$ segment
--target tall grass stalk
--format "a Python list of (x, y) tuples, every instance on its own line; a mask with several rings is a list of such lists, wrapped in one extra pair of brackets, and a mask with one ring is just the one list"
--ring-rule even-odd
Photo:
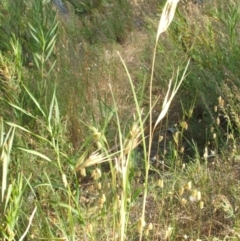
[(22, 67), (23, 63), (22, 56), (22, 47), (20, 42), (14, 34), (13, 34), (10, 40), (10, 44), (12, 51), (13, 49), (13, 54), (15, 58), (14, 60), (16, 68), (16, 70), (18, 74), (18, 81), (20, 81), (22, 76)]
[[(139, 220), (139, 228), (140, 235), (139, 240), (142, 240), (143, 233), (143, 229), (145, 225), (145, 212), (146, 202), (148, 191), (148, 177), (150, 162), (151, 148), (153, 137), (154, 132), (156, 127), (163, 118), (164, 118), (168, 111), (171, 103), (179, 88), (186, 75), (186, 71), (189, 64), (189, 60), (183, 74), (179, 81), (178, 73), (177, 71), (176, 80), (173, 86), (173, 80), (174, 76), (170, 79), (167, 92), (164, 99), (161, 111), (153, 128), (152, 127), (152, 111), (155, 105), (152, 100), (152, 94), (153, 78), (157, 47), (159, 40), (161, 34), (166, 31), (170, 24), (174, 16), (178, 1), (176, 1), (167, 1), (162, 14), (159, 24), (156, 40), (153, 56), (151, 75), (150, 82), (150, 90), (149, 117), (150, 121), (149, 132), (150, 133), (148, 151), (147, 150), (144, 133), (144, 121), (142, 117), (138, 99), (137, 98), (133, 82), (126, 66), (123, 59), (120, 57), (128, 77), (131, 87), (134, 98), (137, 115), (140, 134), (142, 138), (143, 143), (145, 166), (145, 172), (144, 195), (142, 209), (142, 214)], [(121, 225), (121, 236), (120, 240), (124, 240), (126, 221), (126, 207), (127, 191), (124, 187), (129, 177), (127, 172), (129, 164), (127, 159), (126, 161), (121, 163), (122, 164), (121, 168), (123, 189), (121, 200), (122, 204), (120, 213), (121, 217), (120, 221)], [(118, 121), (121, 151), (123, 146), (121, 139), (121, 132), (119, 120)], [(127, 158), (122, 152), (121, 159)]]
[(157, 47), (159, 40), (161, 34), (165, 32), (168, 28), (174, 17), (177, 5), (180, 0), (168, 0), (165, 5), (161, 16), (156, 37), (155, 47), (154, 48), (152, 64), (150, 82), (150, 90), (149, 95), (150, 99), (149, 104), (149, 118), (150, 122), (149, 129), (149, 142), (147, 158), (145, 160), (145, 178), (144, 193), (142, 211), (142, 215), (140, 219), (141, 221), (140, 230), (140, 235), (139, 240), (142, 240), (143, 233), (143, 229), (145, 225), (145, 212), (146, 202), (148, 191), (148, 178), (150, 161), (151, 149), (153, 138), (154, 131), (156, 127), (166, 114), (174, 97), (178, 90), (184, 78), (184, 74), (179, 83), (176, 82), (173, 88), (171, 95), (170, 96), (170, 92), (172, 87), (172, 78), (169, 82), (168, 90), (165, 97), (162, 107), (162, 110), (158, 117), (153, 129), (152, 126), (152, 112), (154, 105), (152, 95), (153, 80), (155, 65), (156, 55), (157, 51)]
[(4, 130), (4, 125), (3, 118), (0, 118), (0, 144), (1, 152), (2, 170), (2, 179), (1, 192), (2, 196), (1, 199), (2, 203), (4, 201), (4, 197), (7, 186), (8, 172), (8, 168), (11, 158), (10, 160), (10, 155), (12, 147), (15, 132), (15, 128), (13, 127), (10, 128), (6, 134)]
[[(116, 117), (120, 151), (115, 153), (114, 152), (116, 169), (112, 170), (112, 178), (114, 179), (118, 176), (118, 180), (121, 180), (121, 187), (122, 189), (120, 197), (116, 202), (120, 201), (120, 209), (119, 214), (113, 213), (119, 217), (114, 222), (119, 224), (114, 227), (114, 232), (120, 234), (120, 239), (121, 241), (125, 240), (128, 220), (127, 200), (131, 198), (129, 193), (130, 179), (130, 170), (133, 160), (131, 157), (132, 152), (139, 142), (139, 138), (141, 138), (143, 144), (145, 165), (145, 174), (144, 193), (142, 214), (139, 220), (140, 225), (139, 228), (140, 235), (139, 240), (142, 240), (143, 233), (143, 229), (145, 225), (145, 208), (148, 191), (148, 174), (149, 172), (151, 148), (154, 131), (159, 122), (164, 118), (168, 111), (171, 103), (179, 88), (186, 75), (186, 71), (189, 64), (189, 60), (183, 74), (179, 81), (178, 80), (179, 76), (177, 71), (176, 80), (174, 84), (172, 79), (170, 80), (167, 92), (163, 102), (162, 109), (153, 128), (152, 129), (151, 123), (149, 127), (150, 129), (149, 145), (147, 148), (146, 144), (144, 130), (144, 120), (132, 79), (125, 63), (120, 54), (119, 56), (127, 74), (134, 98), (135, 106), (137, 114), (137, 120), (134, 124), (130, 132), (130, 138), (125, 138), (123, 135), (119, 117), (116, 110)], [(153, 56), (150, 84), (150, 106), (149, 111), (150, 123), (152, 122), (152, 111), (155, 105), (152, 100), (152, 92), (153, 78), (156, 55), (157, 46), (161, 34), (166, 31), (174, 16), (178, 1), (167, 1), (161, 18), (159, 24), (155, 46)], [(99, 163), (108, 160), (101, 157), (100, 160), (96, 157), (93, 163)], [(112, 91), (110, 86), (115, 109), (117, 109), (117, 105)], [(112, 182), (116, 184), (115, 180)]]
[[(37, 122), (41, 125), (42, 134), (36, 134), (34, 130), (28, 129), (15, 123), (7, 122), (11, 130), (17, 129), (31, 136), (44, 145), (49, 150), (46, 154), (30, 148), (18, 146), (16, 149), (35, 156), (53, 164), (57, 169), (62, 178), (62, 182), (63, 186), (62, 191), (67, 197), (67, 203), (59, 201), (55, 202), (56, 209), (55, 211), (58, 215), (59, 222), (61, 222), (63, 228), (59, 228), (64, 237), (71, 237), (71, 240), (75, 240), (75, 234), (74, 221), (76, 215), (81, 223), (82, 220), (79, 199), (78, 200), (79, 195), (75, 196), (72, 191), (66, 174), (67, 170), (63, 168), (64, 163), (63, 158), (68, 159), (67, 155), (62, 152), (61, 145), (63, 140), (61, 139), (62, 135), (62, 124), (60, 118), (60, 113), (56, 96), (56, 91), (54, 90), (48, 110), (45, 110), (26, 86), (22, 85), (26, 93), (35, 106), (35, 108), (39, 110), (39, 116), (35, 115), (28, 110), (27, 110), (9, 102), (10, 106)], [(47, 185), (46, 183), (35, 186), (35, 188), (39, 188), (44, 187), (45, 189), (49, 187), (52, 193), (56, 194), (52, 183), (48, 173), (44, 173), (47, 180)], [(17, 198), (15, 202), (19, 202), (14, 206), (19, 207), (24, 188), (23, 184), (20, 185), (22, 186), (18, 188), (19, 192), (19, 199), (17, 195), (11, 198)], [(29, 223), (22, 237), (25, 236), (37, 209), (35, 208), (30, 216)], [(62, 216), (61, 210), (66, 210), (68, 217), (68, 224)], [(15, 223), (11, 223), (10, 227), (12, 231), (11, 234), (14, 233)], [(16, 214), (12, 220), (16, 222), (18, 216)], [(18, 183), (23, 183), (21, 175)], [(8, 191), (9, 199), (12, 192)], [(44, 138), (46, 134), (48, 138)], [(31, 188), (29, 180), (28, 184)], [(8, 212), (13, 216), (12, 212)], [(47, 218), (45, 222), (49, 222)], [(14, 240), (13, 238), (8, 240)], [(7, 138), (12, 132), (11, 131)]]
[[(34, 96), (28, 89), (27, 87), (22, 84), (27, 94), (41, 114), (41, 118), (18, 106), (9, 102), (10, 106), (17, 110), (42, 124), (42, 126), (49, 136), (49, 138), (44, 138), (43, 136), (35, 134), (35, 133), (17, 124), (8, 122), (8, 125), (12, 128), (16, 127), (21, 130), (35, 137), (39, 140), (43, 141), (52, 148), (55, 154), (55, 160), (63, 179), (64, 173), (62, 168), (62, 164), (60, 160), (62, 156), (66, 157), (66, 155), (60, 151), (59, 144), (61, 133), (61, 128), (60, 113), (58, 103), (56, 97), (56, 91), (54, 90), (51, 102), (48, 111), (44, 111), (40, 104)], [(31, 149), (22, 147), (18, 147), (18, 149), (39, 157), (47, 161), (51, 162), (53, 158), (49, 158), (47, 155)]]
[(40, 72), (41, 81), (38, 82), (38, 85), (40, 93), (44, 93), (46, 89), (46, 82), (47, 78), (46, 78), (53, 69), (56, 63), (56, 60), (50, 62), (50, 56), (51, 58), (53, 53), (57, 38), (57, 34), (58, 22), (56, 17), (56, 13), (49, 11), (45, 11), (43, 6), (42, 1), (33, 1), (33, 13), (35, 18), (32, 23), (29, 22), (28, 24), (31, 36), (32, 36), (31, 48), (33, 49), (33, 57), (35, 64)]
[[(122, 189), (120, 199), (120, 210), (119, 215), (120, 213), (120, 219), (116, 221), (120, 227), (119, 234), (120, 232), (120, 240), (122, 241), (124, 240), (126, 224), (127, 214), (127, 206), (126, 208), (127, 202), (126, 204), (127, 196), (127, 182), (128, 180), (127, 171), (129, 167), (129, 160), (124, 153), (124, 145), (119, 116), (118, 117), (118, 112), (116, 112), (117, 125), (118, 129), (120, 152), (119, 156), (115, 159), (117, 168), (117, 176), (119, 176), (121, 181), (121, 185)], [(110, 85), (111, 92), (115, 107), (117, 107), (117, 105)], [(116, 175), (112, 176), (115, 178)]]

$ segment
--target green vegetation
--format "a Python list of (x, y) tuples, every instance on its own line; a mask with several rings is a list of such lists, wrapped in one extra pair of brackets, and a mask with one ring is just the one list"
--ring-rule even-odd
[(179, 1), (176, 12), (173, 1), (154, 0), (150, 1), (109, 0), (89, 1), (63, 0), (66, 10), (62, 11), (49, 0), (5, 0), (0, 2), (0, 178), (1, 182), (0, 221), (0, 240), (72, 240), (240, 240), (240, 194), (239, 190), (240, 172), (239, 134), (240, 130), (240, 81), (239, 77), (240, 35), (239, 0), (185, 1)]

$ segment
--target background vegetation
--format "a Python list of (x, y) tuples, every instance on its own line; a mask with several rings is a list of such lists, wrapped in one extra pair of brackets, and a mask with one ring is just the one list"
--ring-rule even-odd
[[(239, 188), (240, 174), (239, 132), (240, 96), (239, 86), (240, 38), (239, 0), (179, 1), (173, 21), (167, 31), (158, 36), (160, 18), (166, 1), (156, 0), (139, 1), (121, 0), (63, 1), (64, 11), (55, 2), (40, 0), (1, 0), (0, 5), (0, 165), (1, 192), (0, 217), (0, 240), (240, 240), (240, 192)], [(166, 117), (162, 117), (166, 109)]]

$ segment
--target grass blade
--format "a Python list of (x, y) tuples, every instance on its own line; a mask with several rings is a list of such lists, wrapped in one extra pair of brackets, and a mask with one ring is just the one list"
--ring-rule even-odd
[(43, 116), (44, 117), (46, 117), (46, 114), (45, 113), (36, 99), (24, 84), (23, 85), (23, 86), (29, 96), (33, 101), (38, 109), (39, 109)]
[(29, 218), (29, 222), (27, 227), (25, 231), (21, 237), (20, 237), (19, 241), (25, 240), (24, 239), (26, 236), (29, 230), (32, 223), (32, 221), (37, 210), (37, 206), (36, 206), (33, 211), (30, 217)]
[(18, 149), (34, 155), (42, 158), (50, 162), (53, 161), (45, 155), (37, 151), (24, 148), (20, 147), (18, 147)]

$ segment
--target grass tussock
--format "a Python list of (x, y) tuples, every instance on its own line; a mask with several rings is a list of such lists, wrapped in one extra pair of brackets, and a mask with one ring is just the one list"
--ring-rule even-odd
[(133, 1), (79, 1), (71, 0), (37, 1), (10, 0), (0, 3), (0, 111), (0, 178), (1, 182), (0, 221), (0, 240), (20, 240), (236, 240), (240, 239), (239, 186), (240, 175), (239, 162), (239, 50), (239, 0), (227, 1)]

